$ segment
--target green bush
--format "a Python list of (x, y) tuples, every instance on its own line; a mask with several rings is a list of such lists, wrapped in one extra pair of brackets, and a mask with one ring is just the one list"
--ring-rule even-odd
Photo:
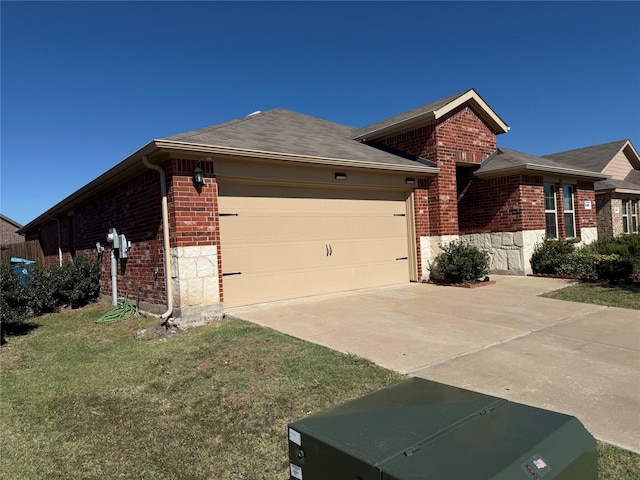
[(61, 306), (69, 306), (76, 308), (83, 306), (98, 297), (100, 288), (100, 274), (99, 265), (94, 261), (84, 256), (78, 255), (73, 262), (65, 261), (62, 266), (38, 267), (34, 270), (31, 281), (28, 285), (30, 303), (34, 316), (58, 311)]
[(32, 272), (31, 279), (26, 287), (28, 298), (28, 304), (31, 309), (34, 316), (39, 316), (48, 313), (57, 312), (59, 308), (63, 303), (60, 294), (60, 267), (54, 266), (37, 266)]
[(563, 276), (587, 279), (597, 279), (598, 275), (600, 260), (601, 255), (591, 252), (585, 252), (581, 250), (573, 251), (575, 252), (558, 257), (559, 262), (556, 266), (554, 273)]
[(618, 255), (612, 254), (610, 255), (600, 255), (600, 261), (598, 267), (598, 278), (613, 280), (627, 279), (634, 273), (640, 271), (640, 270), (634, 268), (633, 263), (627, 258), (623, 258)]
[(588, 279), (624, 280), (635, 272), (640, 271), (640, 235), (625, 235), (620, 237), (602, 239), (593, 243), (577, 249), (573, 241), (552, 240), (548, 239), (541, 243), (536, 245), (531, 260), (533, 273), (550, 274)]
[(92, 260), (87, 257), (79, 255), (74, 260), (70, 273), (72, 281), (65, 283), (66, 287), (65, 293), (67, 297), (68, 304), (74, 308), (78, 308), (86, 305), (98, 297), (100, 290), (100, 270), (99, 265), (96, 261)]
[(568, 256), (575, 251), (575, 243), (572, 241), (567, 241), (551, 239), (546, 239), (541, 243), (536, 244), (530, 262), (534, 274), (558, 274), (558, 266), (564, 264), (567, 260)]
[[(32, 270), (30, 280), (20, 291), (20, 295), (6, 298), (19, 298), (21, 306), (21, 311), (30, 309), (33, 316), (39, 316), (44, 314), (57, 312), (62, 306), (81, 307), (89, 303), (98, 297), (100, 288), (100, 272), (98, 263), (86, 257), (79, 255), (72, 262), (66, 261), (60, 266), (37, 266)], [(3, 270), (3, 298), (5, 289), (5, 274)], [(17, 279), (18, 277), (9, 270), (7, 265), (7, 270)]]
[(454, 284), (459, 283), (476, 283), (484, 278), (489, 272), (489, 255), (473, 246), (460, 241), (452, 241), (447, 245), (441, 246), (442, 252), (435, 259), (431, 269), (431, 277), (434, 281)]
[(3, 343), (5, 331), (23, 323), (28, 313), (28, 295), (25, 287), (20, 284), (20, 280), (17, 274), (12, 271), (10, 266), (4, 262), (0, 262), (0, 343)]
[(605, 255), (617, 255), (626, 263), (625, 268), (629, 268), (629, 263), (631, 266), (632, 273), (636, 273), (640, 272), (640, 234), (626, 234), (613, 237), (608, 237), (600, 239), (584, 247), (586, 250), (596, 252)]

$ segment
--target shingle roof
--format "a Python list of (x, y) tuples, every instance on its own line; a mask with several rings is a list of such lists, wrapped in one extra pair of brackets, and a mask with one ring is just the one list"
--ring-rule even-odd
[(624, 146), (628, 140), (620, 140), (604, 144), (576, 149), (547, 155), (543, 157), (582, 169), (601, 172), (613, 158)]
[(420, 164), (434, 168), (436, 164), (424, 159), (402, 157), (362, 143), (352, 139), (354, 128), (283, 109), (278, 108), (268, 111), (255, 113), (243, 118), (220, 124), (167, 137), (160, 139), (199, 145), (204, 145), (302, 156), (345, 160), (357, 163), (362, 162), (402, 166)]
[(631, 170), (624, 180), (616, 180), (612, 179), (595, 182), (595, 190), (598, 192), (613, 191), (613, 190), (629, 192), (640, 194), (640, 170)]
[(584, 178), (601, 179), (606, 177), (600, 173), (571, 167), (544, 157), (540, 157), (525, 153), (501, 147), (499, 147), (496, 152), (484, 161), (475, 174), (481, 177), (489, 177), (527, 171), (534, 172), (556, 174)]
[(631, 170), (625, 178), (625, 181), (630, 182), (636, 184), (640, 187), (640, 170)]
[(496, 133), (503, 133), (509, 130), (508, 126), (488, 105), (474, 89), (470, 89), (463, 92), (458, 93), (430, 103), (372, 124), (355, 130), (353, 138), (363, 140), (373, 140), (396, 130), (406, 130), (413, 127), (417, 123), (427, 124), (447, 113), (461, 104), (468, 102), (494, 128)]
[(424, 105), (377, 122), (358, 129), (354, 133), (354, 138), (366, 137), (368, 133), (385, 128), (392, 125), (400, 123), (412, 118), (428, 113), (433, 112), (446, 105), (463, 95), (467, 91), (464, 91), (450, 96)]

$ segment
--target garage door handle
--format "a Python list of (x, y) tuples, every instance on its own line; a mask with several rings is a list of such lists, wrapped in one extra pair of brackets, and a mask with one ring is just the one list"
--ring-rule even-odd
[(243, 273), (241, 272), (232, 272), (228, 273), (223, 273), (222, 275), (223, 277), (227, 276), (240, 275)]
[(397, 257), (395, 260), (397, 261), (402, 260), (408, 260), (408, 257)]
[(332, 248), (330, 244), (327, 244), (325, 245), (326, 249), (326, 256), (331, 256), (332, 254)]

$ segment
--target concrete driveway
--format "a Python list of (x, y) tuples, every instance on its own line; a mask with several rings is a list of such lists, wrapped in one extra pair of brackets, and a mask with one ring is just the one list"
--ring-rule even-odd
[(247, 320), (339, 351), (364, 357), (384, 367), (408, 374), (575, 416), (580, 419), (596, 438), (640, 453), (640, 312), (636, 311), (540, 298), (538, 294), (567, 286), (566, 280), (528, 277), (496, 276), (497, 284), (471, 289), (419, 284), (409, 284), (229, 309), (228, 316)]

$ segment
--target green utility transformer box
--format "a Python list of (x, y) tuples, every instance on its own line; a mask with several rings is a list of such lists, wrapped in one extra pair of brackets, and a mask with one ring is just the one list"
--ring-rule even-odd
[(597, 480), (597, 452), (594, 438), (575, 417), (524, 405), (498, 398), (417, 378), (406, 381), (290, 424), (288, 429), (290, 473), (290, 480), (523, 480), (531, 479)]

